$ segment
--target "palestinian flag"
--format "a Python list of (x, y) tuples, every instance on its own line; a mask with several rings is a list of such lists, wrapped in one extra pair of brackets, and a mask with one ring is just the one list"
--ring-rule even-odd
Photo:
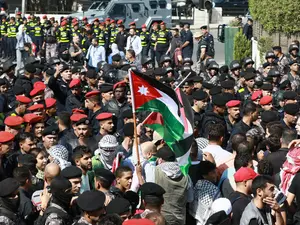
[(131, 71), (129, 76), (132, 95), (133, 96), (132, 103), (134, 111), (148, 111), (152, 112), (143, 123), (148, 126), (160, 134), (164, 140), (174, 152), (176, 156), (184, 174), (187, 173), (189, 154), (190, 147), (193, 139), (193, 130), (192, 126), (193, 117), (190, 117), (191, 121), (186, 119), (186, 110), (182, 108), (183, 104), (187, 104), (187, 111), (190, 109), (191, 114), (188, 112), (189, 115), (193, 115), (191, 107), (187, 99), (183, 98), (179, 89), (178, 96), (173, 89), (148, 76), (136, 71)]

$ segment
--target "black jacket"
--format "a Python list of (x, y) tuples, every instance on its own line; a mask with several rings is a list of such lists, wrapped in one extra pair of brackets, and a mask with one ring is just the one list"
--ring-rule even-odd
[(23, 87), (25, 91), (25, 95), (28, 97), (30, 97), (30, 93), (33, 88), (33, 85), (30, 79), (24, 76), (20, 76), (19, 79), (18, 77), (14, 85), (15, 86), (19, 86)]
[(48, 84), (49, 88), (53, 90), (54, 94), (54, 98), (57, 99), (57, 107), (58, 111), (64, 111), (65, 109), (66, 98), (67, 98), (70, 93), (69, 84), (65, 82), (60, 78), (56, 78), (53, 76), (51, 76), (48, 82)]
[(125, 52), (125, 48), (127, 44), (127, 38), (128, 36), (126, 32), (122, 33), (118, 32), (117, 36), (116, 34), (116, 38), (115, 42), (118, 46), (119, 51), (121, 51)]

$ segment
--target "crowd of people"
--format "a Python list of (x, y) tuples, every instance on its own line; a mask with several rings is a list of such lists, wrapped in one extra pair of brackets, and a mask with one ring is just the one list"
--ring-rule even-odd
[[(90, 25), (85, 17), (81, 22), (75, 18), (63, 18), (59, 22), (45, 16), (41, 20), (37, 17), (22, 18), (18, 12), (15, 17), (3, 17), (0, 27), (1, 36), (0, 119), (0, 224), (11, 225), (29, 224), (44, 225), (76, 224), (109, 225), (149, 225), (214, 225), (221, 224), (225, 225), (300, 224), (300, 194), (299, 190), (300, 150), (298, 137), (300, 133), (299, 103), (300, 98), (299, 43), (296, 39), (289, 47), (287, 55), (283, 53), (280, 46), (275, 46), (266, 53), (264, 62), (257, 71), (254, 67), (254, 62), (250, 57), (221, 66), (215, 61), (214, 38), (203, 25), (194, 35), (186, 23), (168, 30), (163, 22), (152, 24), (149, 32), (144, 24), (140, 31), (132, 21), (127, 32), (122, 22), (107, 18), (104, 23), (96, 19)], [(141, 72), (173, 88), (181, 88), (190, 102), (194, 115), (194, 138), (190, 153), (191, 164), (187, 175), (182, 171), (175, 154), (160, 135), (142, 123), (150, 112), (138, 112), (135, 126), (128, 74), (129, 69)], [(193, 60), (194, 41), (198, 44), (196, 54), (197, 60)]]

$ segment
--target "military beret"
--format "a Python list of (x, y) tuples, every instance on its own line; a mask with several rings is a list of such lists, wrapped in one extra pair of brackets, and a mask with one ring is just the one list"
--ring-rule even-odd
[(19, 187), (20, 186), (18, 181), (14, 178), (7, 178), (0, 182), (0, 197), (10, 197), (13, 193), (17, 191)]
[(113, 85), (108, 83), (103, 83), (105, 84), (101, 84), (100, 87), (100, 92), (103, 93), (107, 93), (113, 91)]
[(126, 87), (126, 82), (125, 81), (121, 81), (113, 85), (113, 90), (114, 90), (119, 87)]
[(4, 124), (10, 127), (14, 127), (22, 125), (24, 121), (22, 117), (18, 116), (9, 116), (4, 120)]
[(45, 71), (48, 76), (53, 76), (55, 74), (55, 70), (51, 68), (49, 68)]
[(34, 166), (34, 168), (37, 162), (36, 158), (33, 155), (29, 154), (20, 154), (17, 158), (18, 163), (24, 166)]
[(41, 116), (39, 116), (33, 113), (30, 113), (26, 114), (23, 116), (24, 122), (31, 124), (34, 124), (42, 121), (43, 119), (43, 117)]
[(124, 120), (126, 118), (129, 119), (133, 118), (133, 114), (131, 109), (126, 109), (128, 110), (123, 111), (122, 116)]
[(81, 80), (79, 79), (74, 79), (70, 82), (69, 87), (70, 88), (72, 89), (74, 87), (80, 87), (81, 85)]
[(75, 114), (84, 114), (85, 112), (83, 109), (75, 108), (73, 110), (72, 108), (72, 113)]
[(26, 72), (27, 70), (28, 73), (32, 73), (32, 74), (36, 72), (36, 67), (32, 64), (26, 64), (24, 68)]
[(272, 97), (267, 95), (268, 96), (263, 96), (260, 100), (259, 104), (262, 105), (267, 105), (273, 102), (271, 101), (273, 100)]
[(219, 94), (212, 96), (212, 102), (214, 105), (222, 107), (226, 105), (226, 101), (224, 97), (223, 98), (222, 94)]
[(76, 114), (72, 114), (70, 118), (71, 121), (73, 122), (77, 122), (82, 119), (86, 119), (89, 117), (87, 115), (79, 113), (74, 113)]
[(295, 116), (296, 115), (299, 113), (299, 105), (297, 104), (286, 104), (284, 107), (284, 112), (287, 114)]
[(100, 121), (110, 119), (112, 119), (113, 115), (114, 114), (110, 113), (104, 112), (106, 113), (101, 113), (95, 118)]
[(70, 68), (70, 66), (65, 63), (60, 64), (62, 65), (61, 73), (62, 72), (66, 71), (64, 70), (69, 70)]
[(57, 135), (59, 131), (58, 126), (56, 125), (51, 125), (53, 126), (49, 126), (44, 129), (42, 133), (43, 136), (52, 135)]
[(268, 83), (264, 83), (261, 87), (262, 90), (268, 91), (272, 91), (273, 89), (273, 88), (272, 84)]
[(5, 143), (13, 140), (14, 139), (14, 135), (9, 132), (4, 131), (0, 131), (0, 143)]
[(219, 86), (215, 86), (209, 90), (209, 93), (211, 96), (219, 94), (222, 92), (222, 88)]
[(208, 29), (208, 26), (207, 25), (204, 25), (199, 28), (201, 29), (206, 29), (204, 30)]
[(100, 91), (96, 90), (92, 91), (91, 91), (87, 93), (86, 92), (85, 98), (89, 98), (95, 96), (100, 96)]
[(262, 97), (262, 91), (259, 90), (254, 92), (253, 93), (251, 97), (251, 100), (254, 101), (261, 97)]
[(90, 190), (92, 191), (86, 191), (79, 195), (77, 202), (78, 205), (83, 211), (90, 212), (96, 211), (104, 207), (104, 205), (106, 197), (104, 193), (100, 191), (94, 190)]
[(98, 167), (94, 169), (95, 176), (97, 177), (101, 177), (103, 178), (111, 185), (115, 179), (115, 175), (109, 170), (102, 168), (98, 168)]
[(76, 166), (71, 166), (64, 168), (61, 172), (61, 176), (63, 176), (63, 177), (68, 179), (77, 178), (81, 178), (82, 174), (82, 170)]
[(52, 181), (50, 185), (52, 195), (54, 195), (54, 196), (59, 193), (66, 193), (67, 190), (71, 190), (72, 186), (71, 182), (67, 179), (61, 176), (56, 176)]
[(126, 137), (133, 137), (134, 135), (134, 124), (132, 123), (127, 123), (123, 125), (125, 126), (123, 128), (124, 136)]
[(61, 26), (66, 26), (67, 24), (66, 20), (65, 22), (64, 20), (61, 24)]
[(96, 79), (97, 77), (97, 72), (95, 70), (91, 69), (87, 71), (86, 76), (88, 78), (92, 79)]
[(106, 206), (106, 210), (107, 214), (115, 214), (113, 213), (120, 215), (125, 213), (131, 211), (131, 207), (132, 208), (130, 203), (127, 199), (123, 198), (115, 198)]
[(231, 62), (229, 66), (230, 70), (241, 69), (241, 66), (238, 60), (235, 60)]
[(268, 72), (268, 76), (273, 77), (279, 77), (280, 76), (280, 72), (276, 69), (272, 68), (274, 69), (272, 69)]
[(231, 100), (227, 102), (226, 105), (228, 108), (236, 107), (240, 106), (241, 102), (242, 101), (236, 100)]
[(31, 99), (25, 96), (21, 95), (17, 95), (16, 98), (17, 101), (24, 104), (29, 104), (31, 101)]
[(71, 74), (80, 73), (82, 68), (77, 66), (73, 68), (72, 68), (71, 72), (73, 73)]
[(295, 91), (285, 91), (283, 94), (283, 99), (288, 100), (296, 100), (297, 94)]
[(112, 56), (112, 61), (116, 61), (117, 62), (121, 61), (122, 58), (121, 57), (119, 54), (116, 54)]
[(204, 81), (202, 84), (202, 87), (206, 89), (211, 89), (215, 86), (212, 84)]
[(143, 199), (146, 195), (158, 196), (156, 197), (162, 197), (166, 192), (163, 187), (162, 187), (159, 185), (155, 183), (149, 182), (144, 183), (140, 188), (139, 190), (141, 193)]
[(273, 51), (268, 51), (265, 56), (265, 59), (271, 58), (275, 58), (276, 57)]
[(28, 110), (31, 111), (35, 111), (44, 110), (44, 105), (42, 104), (33, 104), (32, 106), (28, 107)]
[(255, 73), (247, 72), (246, 72), (244, 76), (244, 77), (246, 81), (254, 79), (256, 76), (256, 74)]
[(30, 92), (30, 96), (33, 97), (37, 95), (42, 94), (44, 92), (44, 88), (38, 87), (39, 88), (35, 88)]
[(261, 118), (262, 122), (267, 123), (275, 121), (278, 121), (279, 119), (278, 114), (274, 111), (263, 111), (261, 115)]
[(194, 99), (198, 101), (204, 100), (208, 98), (208, 95), (205, 91), (199, 90), (192, 93), (193, 100)]
[(233, 80), (226, 80), (222, 82), (221, 83), (221, 87), (225, 89), (234, 89), (235, 83), (235, 81)]
[(149, 219), (129, 219), (131, 220), (124, 221), (122, 225), (155, 225), (155, 223)]
[(283, 82), (279, 84), (279, 88), (282, 90), (288, 87), (290, 87), (291, 84), (289, 80), (287, 80), (283, 81)]
[(55, 107), (55, 105), (57, 101), (56, 99), (52, 98), (49, 98), (45, 99), (46, 110), (47, 109), (52, 108), (54, 105)]

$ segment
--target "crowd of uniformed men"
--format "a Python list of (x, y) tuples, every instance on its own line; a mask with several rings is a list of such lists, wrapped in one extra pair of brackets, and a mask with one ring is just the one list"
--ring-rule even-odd
[[(300, 98), (299, 41), (293, 41), (284, 55), (281, 46), (275, 46), (265, 54), (265, 62), (257, 69), (253, 68), (255, 63), (250, 57), (221, 66), (214, 59), (215, 53), (213, 36), (207, 31), (207, 26), (202, 26), (197, 33), (192, 34), (188, 23), (168, 30), (163, 22), (153, 23), (149, 32), (144, 24), (140, 31), (132, 21), (128, 32), (122, 23), (108, 18), (103, 22), (96, 19), (90, 25), (85, 17), (81, 22), (75, 18), (62, 18), (60, 22), (46, 16), (41, 19), (34, 16), (23, 18), (18, 12), (15, 17), (2, 17), (1, 29), (0, 126), (0, 224), (10, 225), (31, 224), (43, 225), (76, 224), (131, 224), (182, 225), (186, 224), (283, 225), (300, 223), (300, 183), (299, 138), (300, 132), (299, 105)], [(188, 175), (183, 174), (174, 153), (159, 134), (142, 124), (148, 115), (145, 111), (137, 113), (136, 137), (140, 146), (139, 151), (141, 164), (137, 163), (136, 151), (134, 147), (134, 126), (131, 94), (129, 88), (128, 71), (131, 67), (173, 88), (181, 88), (189, 101), (194, 115), (194, 138), (190, 153), (191, 164)], [(197, 43), (196, 60), (192, 59), (195, 40)]]

